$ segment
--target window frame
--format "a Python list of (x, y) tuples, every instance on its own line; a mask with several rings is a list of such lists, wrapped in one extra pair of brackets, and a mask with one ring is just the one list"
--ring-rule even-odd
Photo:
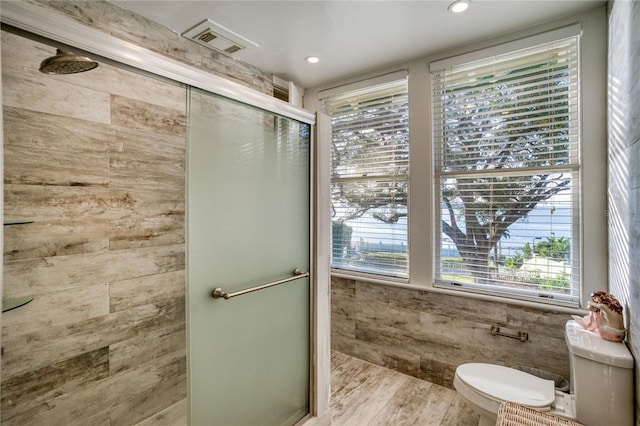
[[(432, 111), (433, 130), (432, 134), (434, 166), (433, 176), (435, 221), (434, 226), (434, 287), (520, 298), (537, 302), (542, 298), (553, 299), (552, 303), (578, 307), (583, 290), (581, 272), (581, 256), (582, 248), (580, 228), (583, 213), (580, 207), (581, 155), (582, 151), (580, 113), (582, 107), (578, 95), (581, 89), (580, 46), (580, 26), (574, 25), (525, 39), (478, 51), (470, 55), (463, 55), (432, 63), (429, 68), (432, 75), (432, 95), (437, 93), (433, 76), (437, 74), (438, 87), (444, 89), (447, 73), (453, 71), (458, 78), (469, 70), (492, 68), (497, 58), (499, 71), (513, 70), (511, 62), (506, 69), (503, 61), (516, 61), (533, 58), (538, 62), (543, 60), (547, 47), (553, 51), (569, 49), (567, 55), (576, 62), (567, 62), (572, 71), (566, 93), (567, 111), (567, 124), (576, 123), (575, 129), (568, 135), (571, 142), (567, 142), (567, 162), (560, 164), (544, 164), (540, 162), (526, 167), (511, 167), (503, 169), (470, 170), (457, 164), (455, 157), (446, 157), (446, 137), (443, 132), (449, 129), (446, 124), (442, 123), (445, 103), (436, 97), (432, 96), (432, 103), (437, 110)], [(532, 176), (557, 173), (569, 175), (570, 180), (568, 205), (571, 210), (570, 242), (572, 246), (570, 263), (572, 291), (567, 295), (535, 288), (530, 284), (517, 288), (510, 287), (510, 282), (492, 284), (489, 279), (487, 284), (456, 282), (443, 279), (441, 267), (438, 263), (442, 258), (442, 221), (447, 220), (441, 208), (442, 198), (442, 179), (467, 179), (512, 176)], [(520, 75), (518, 84), (509, 90), (527, 86), (530, 76)], [(443, 163), (447, 158), (453, 162), (449, 167)], [(542, 110), (546, 114), (555, 117), (553, 111)], [(482, 150), (477, 150), (476, 154), (480, 160)], [(558, 78), (554, 73), (554, 80)]]
[[(323, 91), (318, 94), (318, 98), (323, 104), (343, 95), (384, 86), (404, 82), (407, 88), (406, 94), (408, 99), (409, 76), (406, 69), (402, 69), (353, 83)], [(393, 273), (391, 269), (385, 273), (382, 269), (378, 272), (374, 271), (375, 267), (368, 271), (363, 267), (340, 265), (333, 265), (333, 249), (329, 257), (332, 270), (341, 272), (348, 275), (354, 275), (373, 278), (378, 277), (395, 282), (405, 282), (409, 281), (410, 254), (407, 240), (407, 265), (406, 274)], [(373, 175), (333, 177), (331, 179), (329, 192), (332, 193), (332, 187), (335, 182), (402, 181), (406, 182), (407, 188), (407, 225), (406, 229), (407, 239), (409, 239), (408, 206), (409, 200), (410, 166), (407, 161), (405, 173), (391, 174), (373, 174)], [(410, 142), (409, 123), (406, 137), (410, 153)], [(333, 248), (333, 234), (330, 239)], [(334, 132), (330, 131), (331, 138)], [(333, 225), (329, 228), (333, 230)]]

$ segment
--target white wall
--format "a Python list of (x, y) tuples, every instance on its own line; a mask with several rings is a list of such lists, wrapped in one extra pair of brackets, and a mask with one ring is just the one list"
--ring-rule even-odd
[[(640, 389), (640, 378), (638, 378), (640, 350), (640, 84), (639, 80), (640, 68), (640, 2), (614, 1), (609, 5), (608, 102), (608, 112), (609, 132), (608, 139), (609, 161), (609, 209), (610, 291), (618, 297), (624, 308), (626, 324), (628, 331), (627, 342), (636, 360), (636, 389)], [(640, 398), (637, 390), (636, 401), (636, 413), (640, 412)]]

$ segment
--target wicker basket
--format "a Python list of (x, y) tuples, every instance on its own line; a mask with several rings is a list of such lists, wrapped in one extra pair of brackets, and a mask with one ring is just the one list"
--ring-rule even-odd
[(496, 426), (583, 426), (582, 424), (547, 413), (538, 411), (521, 405), (510, 402), (501, 403), (498, 413)]

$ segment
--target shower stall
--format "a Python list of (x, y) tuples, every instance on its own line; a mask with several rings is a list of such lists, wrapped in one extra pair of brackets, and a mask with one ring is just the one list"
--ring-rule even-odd
[[(315, 115), (230, 81), (116, 38), (107, 33), (62, 16), (52, 19), (49, 11), (36, 4), (11, 1), (2, 7), (2, 22), (96, 58), (110, 61), (182, 84), (187, 93), (186, 216), (186, 241), (187, 397), (190, 425), (231, 424), (293, 425), (324, 412), (329, 406), (329, 327), (328, 240), (317, 238), (329, 228), (317, 228)], [(90, 62), (61, 63), (70, 57), (55, 56), (43, 64), (43, 71), (64, 69), (69, 72), (92, 67)]]

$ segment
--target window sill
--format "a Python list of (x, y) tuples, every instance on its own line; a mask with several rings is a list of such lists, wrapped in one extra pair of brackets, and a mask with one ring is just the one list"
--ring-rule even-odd
[(560, 305), (549, 302), (540, 302), (529, 300), (519, 299), (503, 296), (498, 296), (474, 292), (442, 288), (427, 284), (419, 285), (412, 283), (407, 279), (379, 276), (336, 269), (331, 269), (331, 276), (334, 277), (359, 281), (363, 281), (382, 285), (393, 286), (415, 290), (445, 294), (456, 297), (462, 297), (479, 300), (503, 303), (517, 306), (521, 306), (554, 312), (576, 315), (587, 315), (588, 311), (584, 309)]

